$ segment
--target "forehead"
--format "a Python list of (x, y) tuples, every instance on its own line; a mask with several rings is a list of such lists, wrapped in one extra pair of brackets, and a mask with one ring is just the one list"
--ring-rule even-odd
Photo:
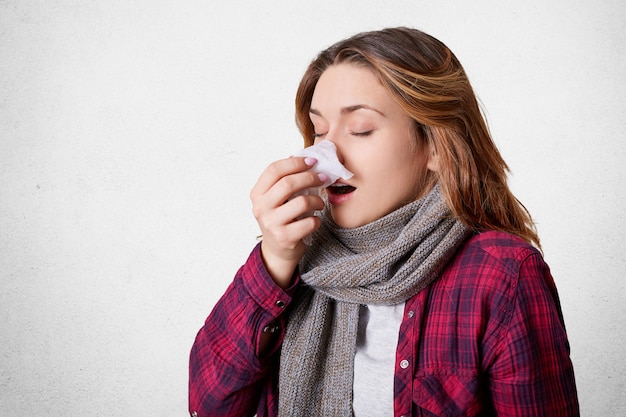
[(382, 106), (387, 107), (395, 104), (389, 92), (384, 88), (377, 75), (370, 69), (359, 65), (343, 63), (330, 66), (321, 75), (315, 87), (311, 102), (311, 109), (322, 111), (324, 107), (342, 106), (340, 107), (363, 105), (374, 107)]

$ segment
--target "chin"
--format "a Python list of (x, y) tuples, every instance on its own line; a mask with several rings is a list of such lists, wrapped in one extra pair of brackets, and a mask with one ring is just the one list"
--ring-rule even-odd
[(364, 218), (362, 214), (347, 210), (346, 211), (347, 207), (331, 207), (331, 214), (334, 222), (339, 226), (343, 228), (356, 228), (367, 224), (373, 220), (368, 220)]

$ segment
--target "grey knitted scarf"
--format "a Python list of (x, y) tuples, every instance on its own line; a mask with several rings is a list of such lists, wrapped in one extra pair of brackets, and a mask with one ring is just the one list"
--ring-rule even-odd
[(290, 315), (282, 348), (279, 381), (279, 417), (314, 416), (352, 416), (353, 369), (360, 304), (393, 305), (404, 302), (427, 286), (437, 278), (442, 269), (469, 234), (468, 229), (459, 221), (453, 217), (442, 196), (440, 186), (436, 185), (426, 197), (411, 203), (382, 218), (362, 227), (347, 229), (341, 228), (333, 222), (327, 209), (322, 216), (322, 223), (300, 264), (301, 277), (305, 284), (298, 290), (298, 301)]

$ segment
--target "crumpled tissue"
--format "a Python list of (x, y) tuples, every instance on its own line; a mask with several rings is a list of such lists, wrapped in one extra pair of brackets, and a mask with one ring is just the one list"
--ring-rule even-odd
[[(308, 157), (312, 157), (317, 159), (317, 163), (309, 169), (309, 171), (326, 174), (329, 178), (322, 186), (307, 189), (292, 196), (293, 198), (299, 195), (310, 195), (315, 194), (319, 195), (322, 189), (336, 182), (339, 178), (348, 179), (352, 177), (353, 173), (348, 170), (342, 165), (337, 156), (337, 150), (334, 143), (325, 139), (316, 144), (303, 149), (293, 156)], [(304, 237), (303, 242), (309, 246), (312, 241), (311, 235)], [(312, 212), (301, 216), (301, 218), (316, 215)]]
[(351, 178), (354, 175), (342, 165), (338, 159), (336, 147), (334, 143), (328, 140), (323, 140), (316, 144), (303, 149), (294, 155), (296, 156), (315, 157), (318, 162), (309, 170), (318, 173), (325, 173), (330, 178), (321, 187), (326, 187), (334, 183), (340, 178), (347, 179)]

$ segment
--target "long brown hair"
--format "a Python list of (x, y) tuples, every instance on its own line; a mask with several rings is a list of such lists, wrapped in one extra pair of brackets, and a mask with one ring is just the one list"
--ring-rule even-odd
[(339, 42), (323, 51), (312, 61), (301, 80), (296, 97), (296, 121), (306, 146), (313, 144), (314, 130), (309, 114), (314, 89), (322, 73), (332, 64), (351, 63), (371, 69), (399, 104), (414, 121), (417, 140), (425, 141), (438, 160), (439, 172), (430, 174), (432, 182), (439, 180), (446, 200), (454, 215), (475, 231), (499, 230), (515, 234), (530, 243), (540, 247), (535, 225), (528, 211), (512, 194), (507, 184), (508, 167), (491, 138), (489, 131), (466, 73), (455, 55), (440, 41), (418, 30), (400, 27), (361, 33)]

